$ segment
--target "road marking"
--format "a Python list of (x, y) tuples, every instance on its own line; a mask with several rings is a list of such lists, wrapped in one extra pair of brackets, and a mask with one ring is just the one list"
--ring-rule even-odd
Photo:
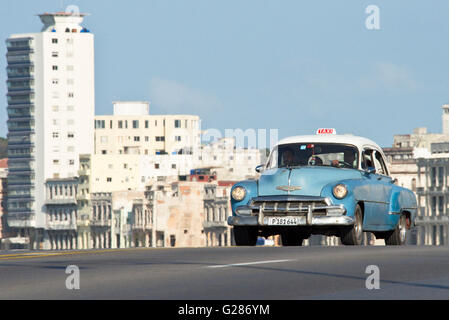
[(93, 250), (79, 251), (57, 252), (24, 253), (10, 254), (0, 255), (0, 260), (26, 259), (27, 259), (56, 256), (72, 255), (76, 255), (78, 254), (83, 255), (85, 254), (114, 252), (129, 251), (137, 250), (142, 249), (153, 249), (151, 248), (124, 248), (122, 249), (107, 249)]
[(218, 265), (206, 266), (209, 268), (222, 268), (239, 266), (254, 265), (261, 264), (278, 263), (291, 261), (295, 261), (296, 260), (285, 259), (283, 260), (275, 260), (265, 261), (249, 262), (232, 264), (222, 265)]

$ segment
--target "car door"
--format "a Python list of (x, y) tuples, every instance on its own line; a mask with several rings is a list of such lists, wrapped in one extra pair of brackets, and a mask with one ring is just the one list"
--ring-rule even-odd
[(393, 186), (393, 179), (389, 175), (385, 160), (382, 153), (378, 150), (375, 150), (373, 157), (374, 163), (376, 170), (375, 176), (376, 176), (378, 187), (378, 197), (379, 205), (376, 212), (374, 221), (378, 226), (382, 226), (386, 227), (390, 225), (389, 216), (391, 194)]
[(364, 151), (365, 165), (365, 169), (371, 168), (376, 170), (374, 172), (365, 174), (365, 182), (369, 191), (364, 202), (365, 204), (365, 229), (378, 230), (382, 230), (386, 228), (387, 224), (388, 213), (390, 205), (390, 195), (392, 186), (391, 179), (388, 174), (388, 170), (387, 168), (381, 152), (374, 148), (366, 148)]
[[(388, 186), (391, 180), (388, 176), (388, 172), (380, 152), (372, 147), (365, 147), (362, 152), (362, 169), (366, 170), (363, 180), (364, 180), (364, 184), (362, 188), (363, 192), (359, 192), (357, 201), (358, 200), (364, 201), (364, 230), (381, 230), (386, 223), (385, 214), (388, 214), (389, 206), (389, 190)], [(367, 172), (371, 169), (371, 173)]]

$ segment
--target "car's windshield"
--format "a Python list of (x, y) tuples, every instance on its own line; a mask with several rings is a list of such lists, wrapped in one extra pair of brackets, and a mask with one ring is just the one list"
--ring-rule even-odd
[(358, 168), (358, 154), (356, 146), (342, 144), (328, 143), (293, 143), (291, 144), (285, 144), (275, 147), (271, 153), (269, 160), (267, 164), (267, 169), (287, 167), (306, 166), (330, 166), (340, 168)]

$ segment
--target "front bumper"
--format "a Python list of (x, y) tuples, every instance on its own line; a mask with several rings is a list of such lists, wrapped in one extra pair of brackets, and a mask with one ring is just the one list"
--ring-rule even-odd
[[(308, 223), (306, 217), (299, 217), (299, 222), (294, 226), (350, 226), (354, 224), (354, 220), (352, 217), (344, 216), (339, 217), (333, 216), (329, 217), (325, 216), (318, 216), (316, 217), (312, 217), (311, 222), (312, 223)], [(267, 224), (268, 218), (266, 217), (264, 218), (262, 224), (259, 223), (258, 217), (254, 216), (230, 216), (227, 221), (229, 225), (234, 226), (270, 226)]]
[(342, 205), (333, 205), (329, 198), (305, 196), (275, 196), (271, 197), (259, 197), (252, 199), (248, 206), (238, 206), (234, 215), (228, 218), (228, 224), (232, 226), (271, 226), (269, 222), (270, 218), (274, 217), (279, 218), (294, 218), (295, 223), (294, 226), (349, 226), (354, 224), (354, 218), (346, 215), (346, 208)]

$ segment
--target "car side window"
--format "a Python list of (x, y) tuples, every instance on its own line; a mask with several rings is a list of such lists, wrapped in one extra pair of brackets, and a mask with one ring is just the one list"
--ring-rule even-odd
[(388, 173), (386, 165), (381, 153), (377, 151), (375, 153), (375, 158), (376, 172), (380, 174), (387, 175), (388, 177)]
[(369, 149), (364, 149), (362, 153), (362, 159), (361, 163), (362, 169), (366, 169), (374, 166), (373, 157), (372, 159), (373, 150)]

